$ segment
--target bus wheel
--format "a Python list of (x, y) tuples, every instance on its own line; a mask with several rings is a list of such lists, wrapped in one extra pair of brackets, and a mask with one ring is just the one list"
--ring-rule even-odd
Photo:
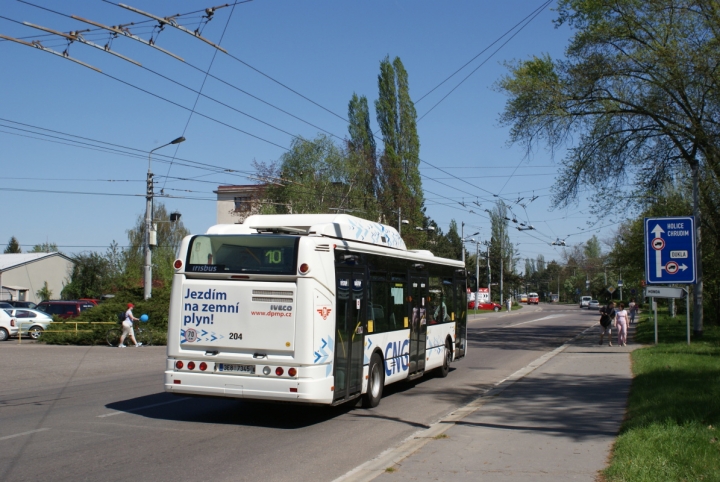
[(452, 351), (448, 342), (444, 345), (443, 363), (437, 370), (436, 372), (439, 377), (443, 378), (447, 376), (449, 372), (450, 366), (452, 359)]
[(384, 372), (382, 360), (379, 354), (374, 353), (371, 358), (369, 366), (369, 374), (367, 390), (365, 394), (363, 395), (362, 404), (364, 408), (373, 408), (378, 405), (382, 396), (384, 381)]

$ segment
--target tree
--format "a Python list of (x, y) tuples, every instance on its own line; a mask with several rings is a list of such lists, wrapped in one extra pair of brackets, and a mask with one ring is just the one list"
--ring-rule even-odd
[[(627, 180), (632, 189), (653, 189), (678, 176), (693, 176), (701, 185), (694, 211), (698, 227), (702, 225), (700, 213), (716, 207), (720, 166), (720, 92), (717, 87), (720, 76), (720, 11), (716, 0), (559, 0), (557, 24), (567, 24), (576, 31), (566, 51), (567, 60), (553, 61), (548, 55), (513, 64), (509, 75), (499, 81), (499, 87), (510, 96), (500, 122), (511, 127), (511, 140), (522, 143), (529, 149), (542, 142), (554, 150), (575, 139), (577, 143), (568, 150), (555, 187), (554, 204), (559, 207), (575, 200), (581, 187), (587, 186), (596, 191), (596, 208), (602, 209), (619, 200), (633, 200), (631, 195), (618, 195), (618, 181)], [(702, 333), (702, 283), (701, 277), (696, 288), (695, 333)], [(698, 228), (698, 276), (702, 273), (701, 235)], [(720, 220), (708, 219), (716, 235), (720, 236)]]
[[(170, 222), (170, 217), (163, 203), (157, 203), (154, 207), (153, 219), (157, 226), (157, 245), (153, 250), (152, 256), (153, 264), (153, 278), (161, 284), (169, 284), (174, 273), (173, 263), (178, 249), (183, 238), (190, 234), (181, 221)], [(125, 266), (125, 275), (136, 281), (143, 279), (145, 226), (145, 217), (142, 213), (137, 219), (135, 226), (127, 231), (129, 245), (124, 256)], [(117, 255), (117, 249), (113, 255)]]
[(8, 245), (4, 251), (5, 254), (20, 253), (22, 252), (18, 240), (13, 236), (12, 236), (9, 241)]
[[(379, 96), (375, 103), (377, 119), (383, 139), (384, 150), (380, 158), (380, 204), (385, 222), (396, 221), (399, 207), (403, 218), (409, 220), (411, 226), (421, 226), (424, 220), (422, 209), (424, 200), (419, 169), (419, 153), (420, 145), (416, 125), (417, 114), (409, 93), (408, 75), (398, 56), (390, 63), (389, 56), (381, 61), (378, 79)], [(422, 245), (423, 239), (422, 232), (411, 231), (404, 236), (409, 245)]]
[(30, 252), (35, 253), (42, 253), (59, 252), (57, 244), (53, 243), (45, 242), (47, 243), (43, 243), (36, 245), (34, 245)]
[(36, 294), (38, 298), (42, 301), (47, 301), (51, 299), (53, 294), (52, 290), (49, 289), (47, 281), (45, 281), (42, 288), (37, 291)]
[[(491, 274), (495, 272), (495, 278), (497, 279), (500, 286), (505, 278), (505, 274), (514, 273), (516, 260), (514, 247), (510, 240), (508, 232), (508, 223), (509, 219), (507, 206), (502, 200), (498, 200), (495, 207), (492, 211), (488, 211), (491, 223), (491, 243), (489, 247), (489, 252), (491, 268)], [(503, 275), (501, 281), (501, 270)]]
[(63, 299), (94, 298), (99, 298), (108, 291), (108, 280), (107, 276), (108, 268), (108, 263), (107, 259), (97, 252), (92, 252), (88, 253), (83, 253), (72, 256), (74, 264), (70, 276), (70, 280), (64, 287), (61, 294)]
[(369, 213), (364, 210), (368, 206), (372, 206), (375, 201), (374, 195), (363, 191), (368, 186), (363, 184), (365, 164), (353, 162), (353, 158), (347, 156), (343, 150), (324, 134), (311, 141), (303, 139), (294, 139), (290, 150), (282, 156), (278, 162), (267, 165), (263, 163), (254, 163), (260, 177), (270, 181), (266, 191), (267, 205), (263, 212), (267, 214), (278, 213), (292, 213), (296, 214), (311, 213), (348, 212), (361, 217), (377, 220), (372, 208)]
[(370, 124), (370, 118), (367, 100), (365, 96), (359, 97), (354, 93), (348, 105), (348, 115), (349, 123), (348, 127), (350, 138), (347, 143), (348, 160), (351, 164), (357, 166), (353, 170), (358, 188), (363, 195), (362, 200), (362, 207), (367, 219), (379, 220), (378, 191), (378, 170), (376, 144)]

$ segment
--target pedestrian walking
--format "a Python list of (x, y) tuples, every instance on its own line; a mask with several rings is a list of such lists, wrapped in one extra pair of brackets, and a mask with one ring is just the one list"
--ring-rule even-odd
[(630, 302), (628, 306), (628, 310), (630, 319), (630, 324), (634, 324), (636, 315), (637, 314), (638, 306), (633, 297)]
[(127, 346), (123, 343), (127, 335), (137, 348), (143, 344), (137, 342), (134, 335), (133, 324), (134, 321), (139, 321), (139, 318), (134, 317), (132, 311), (134, 307), (133, 303), (128, 303), (127, 307), (129, 307), (125, 313), (125, 318), (122, 324), (123, 329), (118, 346), (120, 349)]
[(619, 311), (616, 312), (616, 325), (618, 333), (618, 346), (626, 346), (627, 333), (628, 321), (628, 313), (625, 309), (624, 303), (619, 303)]
[(612, 347), (611, 336), (611, 327), (615, 319), (616, 312), (614, 302), (610, 301), (607, 305), (600, 309), (601, 316), (600, 321), (600, 336), (599, 345), (602, 345), (604, 340), (604, 335), (607, 334), (608, 338), (608, 345)]
[(507, 311), (510, 312), (512, 308), (512, 302), (511, 298), (508, 297), (506, 301), (506, 303)]

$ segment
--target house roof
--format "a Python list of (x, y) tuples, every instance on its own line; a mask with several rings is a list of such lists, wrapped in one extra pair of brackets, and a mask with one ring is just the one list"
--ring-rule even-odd
[(18, 253), (0, 254), (0, 272), (15, 268), (27, 264), (39, 261), (39, 260), (55, 256), (59, 256), (69, 261), (73, 261), (69, 257), (57, 252), (51, 253)]

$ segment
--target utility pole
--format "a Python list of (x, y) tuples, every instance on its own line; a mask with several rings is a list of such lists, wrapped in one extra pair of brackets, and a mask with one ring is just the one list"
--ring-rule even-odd
[(465, 262), (465, 256), (464, 239), (464, 222), (461, 222), (461, 234), (462, 254), (462, 260), (464, 264)]
[(477, 304), (479, 301), (479, 292), (480, 294), (479, 288), (480, 290), (479, 283), (479, 242), (476, 242), (476, 285), (475, 304), (476, 310), (477, 308)]
[(172, 144), (178, 144), (187, 140), (181, 136), (168, 143), (153, 149), (149, 152), (148, 161), (146, 196), (145, 230), (144, 243), (144, 300), (150, 299), (152, 295), (152, 257), (151, 244), (156, 245), (156, 240), (151, 238), (151, 232), (154, 233), (152, 224), (154, 191), (153, 190), (153, 174), (151, 171), (151, 156), (154, 151)]
[(401, 234), (401, 213), (401, 207), (398, 207), (398, 233)]
[(487, 249), (488, 249), (486, 254), (487, 254), (486, 258), (487, 260), (487, 266), (488, 286), (488, 291), (489, 301), (492, 301), (491, 296), (491, 273), (489, 251), (489, 246), (488, 244)]
[(501, 237), (500, 246), (500, 304), (503, 305), (503, 269), (504, 261), (503, 244), (502, 239)]

